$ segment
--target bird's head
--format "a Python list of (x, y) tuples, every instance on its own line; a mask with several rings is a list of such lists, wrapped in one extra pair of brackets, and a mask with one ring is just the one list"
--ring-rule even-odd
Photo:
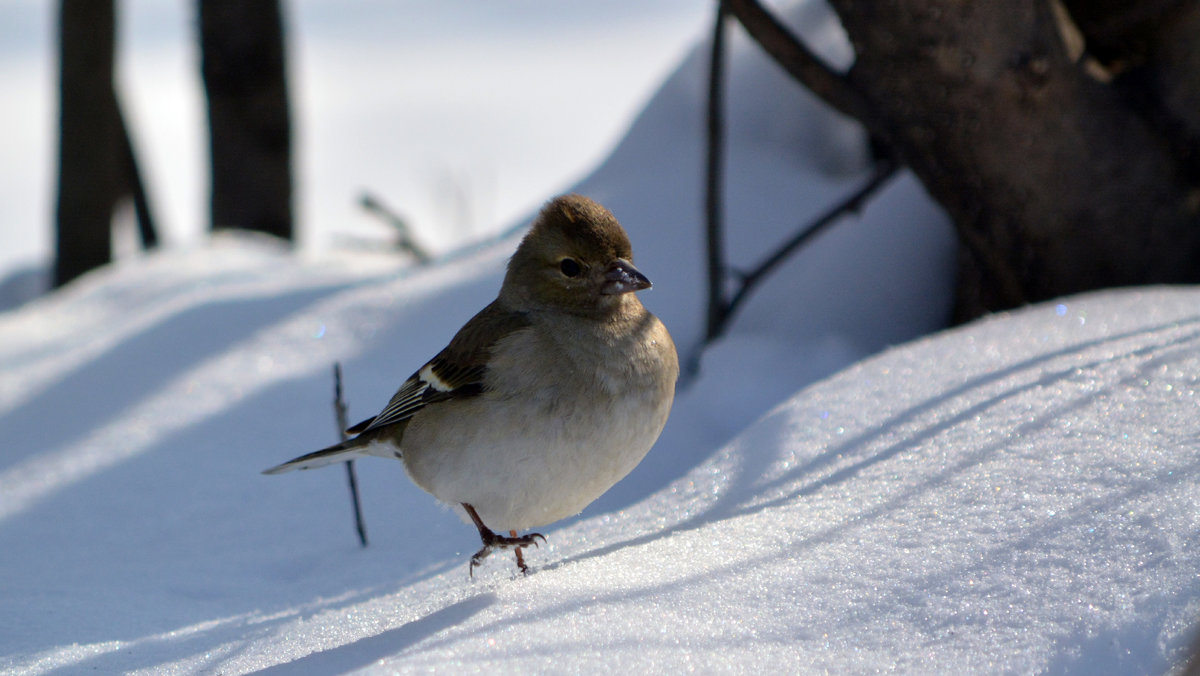
[(637, 302), (626, 294), (651, 287), (651, 282), (632, 264), (632, 247), (624, 230), (610, 211), (589, 198), (578, 195), (565, 195), (552, 200), (542, 210), (510, 260), (503, 291), (517, 306), (559, 310), (582, 315), (601, 315), (619, 310), (624, 302)]

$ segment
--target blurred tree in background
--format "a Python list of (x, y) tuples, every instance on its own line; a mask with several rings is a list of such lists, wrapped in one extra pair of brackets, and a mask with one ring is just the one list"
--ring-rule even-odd
[(60, 98), (59, 177), (56, 206), (57, 252), (53, 284), (60, 286), (93, 268), (107, 263), (111, 258), (111, 223), (114, 211), (122, 199), (132, 196), (143, 244), (148, 247), (156, 246), (157, 238), (129, 136), (118, 102), (114, 86), (115, 12), (113, 0), (62, 0), (60, 7)]
[(291, 136), (283, 24), (279, 0), (199, 0), (200, 34), (203, 79), (207, 95), (210, 136), (211, 176), (210, 227), (259, 230), (289, 240), (293, 238)]
[[(288, 239), (293, 238), (291, 138), (283, 22), (279, 0), (198, 0), (203, 82), (207, 93), (210, 134), (211, 228), (240, 228), (257, 230)], [(54, 279), (55, 287), (111, 260), (112, 217), (121, 199), (132, 198), (144, 247), (156, 246), (157, 237), (147, 197), (114, 86), (116, 10), (114, 0), (61, 0), (59, 23), (60, 74), (59, 169), (56, 209), (56, 255)]]

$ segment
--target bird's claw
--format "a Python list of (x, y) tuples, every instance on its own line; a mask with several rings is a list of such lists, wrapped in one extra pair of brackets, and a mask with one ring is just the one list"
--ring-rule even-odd
[(510, 549), (515, 550), (517, 565), (523, 575), (528, 575), (528, 567), (524, 562), (520, 550), (530, 545), (538, 547), (538, 539), (545, 543), (546, 537), (540, 533), (531, 533), (521, 536), (505, 536), (489, 533), (484, 536), (484, 545), (471, 558), (469, 566), (469, 574), (473, 579), (473, 571), (496, 549)]

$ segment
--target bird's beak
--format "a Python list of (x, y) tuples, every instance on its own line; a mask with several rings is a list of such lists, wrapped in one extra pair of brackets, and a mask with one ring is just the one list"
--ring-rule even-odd
[(629, 261), (622, 259), (618, 259), (610, 263), (605, 272), (605, 281), (601, 288), (601, 294), (608, 295), (617, 295), (636, 291), (653, 287), (651, 281)]

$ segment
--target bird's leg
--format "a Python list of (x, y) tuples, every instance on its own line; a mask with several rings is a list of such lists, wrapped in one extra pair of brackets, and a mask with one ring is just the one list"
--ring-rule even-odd
[(516, 531), (510, 531), (511, 536), (500, 536), (487, 527), (482, 521), (474, 507), (466, 503), (461, 503), (464, 508), (478, 529), (482, 542), (484, 546), (471, 557), (469, 571), (472, 577), (474, 569), (495, 549), (514, 549), (518, 568), (523, 574), (528, 574), (528, 568), (525, 564), (521, 550), (525, 547), (531, 545), (537, 546), (537, 538), (545, 542), (545, 537), (539, 533), (532, 533), (517, 537)]
[[(527, 570), (528, 570), (523, 558), (523, 552), (521, 547), (516, 547), (514, 551), (516, 562), (518, 569), (522, 571), (522, 574), (527, 574)], [(517, 530), (510, 530), (509, 533), (512, 538), (517, 538)]]

